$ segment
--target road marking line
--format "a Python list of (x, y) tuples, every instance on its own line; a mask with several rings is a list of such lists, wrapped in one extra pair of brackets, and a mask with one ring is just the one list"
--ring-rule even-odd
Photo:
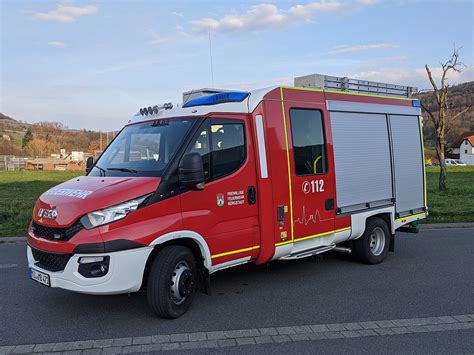
[(443, 332), (457, 330), (474, 329), (474, 314), (459, 315), (373, 321), (293, 326), (217, 331), (146, 336), (123, 338), (90, 340), (70, 342), (0, 346), (0, 354), (7, 354), (24, 351), (39, 353), (44, 352), (57, 352), (92, 349), (96, 352), (108, 353), (112, 351), (117, 352), (150, 352), (172, 350), (187, 350), (205, 348), (219, 348), (270, 343), (278, 343), (308, 341), (322, 341), (332, 339), (355, 338), (361, 337), (397, 335), (420, 333)]

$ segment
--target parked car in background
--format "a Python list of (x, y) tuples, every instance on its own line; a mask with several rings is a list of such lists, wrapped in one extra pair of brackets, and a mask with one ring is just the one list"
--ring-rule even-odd
[(467, 166), (467, 164), (460, 160), (454, 159), (445, 159), (445, 162), (447, 166)]

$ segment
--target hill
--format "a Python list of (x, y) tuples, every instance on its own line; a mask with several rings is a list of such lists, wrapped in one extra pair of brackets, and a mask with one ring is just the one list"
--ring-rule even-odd
[[(74, 150), (88, 152), (92, 153), (100, 148), (100, 132), (88, 130), (82, 130), (70, 129), (58, 122), (41, 122), (32, 124), (16, 120), (4, 114), (0, 113), (0, 155), (36, 156), (41, 155), (49, 156), (52, 153), (59, 153), (59, 149), (63, 148), (69, 152)], [(24, 145), (24, 138), (27, 131), (32, 132), (29, 141), (35, 140), (30, 145), (35, 143), (43, 148), (44, 154), (40, 154), (32, 148)], [(102, 136), (102, 146), (105, 147), (107, 143), (107, 137), (104, 133)]]
[(3, 120), (8, 121), (12, 121), (16, 122), (17, 121), (12, 118), (3, 114), (4, 113), (0, 113), (0, 123), (2, 119)]

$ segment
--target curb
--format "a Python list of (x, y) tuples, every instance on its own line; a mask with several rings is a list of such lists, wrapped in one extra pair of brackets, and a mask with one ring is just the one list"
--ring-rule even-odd
[(440, 229), (461, 228), (474, 228), (474, 223), (470, 222), (465, 222), (463, 223), (449, 223), (429, 224), (419, 224), (419, 228), (422, 229)]
[(395, 319), (345, 323), (338, 323), (256, 328), (193, 332), (188, 333), (162, 334), (120, 338), (95, 339), (76, 341), (13, 345), (0, 346), (0, 354), (70, 354), (75, 353), (90, 354), (155, 353), (168, 351), (174, 353), (178, 351), (189, 353), (190, 351), (228, 353), (225, 348), (241, 353), (258, 352), (248, 346), (254, 346), (267, 344), (278, 346), (306, 341), (314, 341), (316, 346), (324, 342), (336, 339), (365, 338), (372, 339), (378, 337), (394, 336), (439, 333), (474, 329), (474, 314), (464, 314), (419, 318)]
[(0, 244), (7, 243), (19, 243), (26, 242), (26, 237), (0, 237)]

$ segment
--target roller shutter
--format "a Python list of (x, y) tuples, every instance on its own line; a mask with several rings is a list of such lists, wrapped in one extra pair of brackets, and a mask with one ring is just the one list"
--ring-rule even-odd
[(391, 157), (387, 118), (386, 114), (340, 112), (330, 112), (331, 121), (336, 175), (337, 203), (338, 208), (364, 204), (386, 200), (390, 201), (393, 197)]
[(423, 170), (422, 147), (420, 139), (420, 133), (419, 120), (418, 116), (396, 115), (390, 115), (390, 123), (394, 155), (396, 208), (396, 212), (403, 214), (401, 215), (409, 214), (424, 207), (424, 186)]

